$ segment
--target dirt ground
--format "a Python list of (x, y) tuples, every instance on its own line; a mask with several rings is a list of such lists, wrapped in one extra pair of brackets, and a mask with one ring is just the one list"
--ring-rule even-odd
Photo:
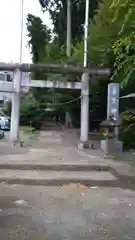
[(100, 188), (96, 187), (88, 188), (80, 185), (72, 184), (59, 187), (36, 187), (15, 185), (11, 186), (2, 183), (0, 186), (0, 233), (1, 239), (7, 240), (10, 239), (20, 240), (25, 239), (34, 240), (68, 240), (87, 239), (112, 240), (116, 239), (120, 240), (135, 239), (135, 192), (130, 190), (125, 190), (118, 188)]

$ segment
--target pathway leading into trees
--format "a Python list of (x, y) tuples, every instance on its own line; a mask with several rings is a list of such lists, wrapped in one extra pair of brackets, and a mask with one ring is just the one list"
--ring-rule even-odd
[[(0, 221), (1, 219), (0, 232), (1, 238), (7, 240), (19, 240), (23, 239), (34, 240), (60, 240), (97, 239), (102, 240), (106, 239), (112, 240), (117, 239), (121, 240), (126, 239), (135, 240), (135, 191), (130, 189), (130, 184), (122, 184), (120, 179), (107, 168), (112, 163), (106, 161), (98, 150), (93, 150), (85, 152), (77, 150), (76, 145), (78, 138), (77, 132), (65, 131), (45, 131), (40, 134), (38, 140), (31, 140), (28, 147), (21, 149), (17, 146), (14, 148), (4, 141), (0, 143), (0, 177), (2, 182), (0, 184)], [(2, 175), (9, 171), (10, 173), (10, 178), (14, 176), (14, 181), (16, 176), (24, 179), (28, 174), (31, 179), (37, 178), (38, 186), (34, 186), (21, 184), (14, 184), (9, 181), (2, 181)], [(48, 173), (48, 179), (50, 175), (54, 179), (53, 186), (40, 186), (42, 181), (39, 181), (39, 174), (34, 176), (32, 175), (35, 170), (32, 170), (33, 166), (39, 170), (42, 178)], [(89, 186), (79, 182), (75, 183), (69, 183), (65, 181), (72, 176), (73, 181), (76, 177), (78, 173), (78, 178), (89, 181)], [(61, 182), (57, 183), (58, 177)]]

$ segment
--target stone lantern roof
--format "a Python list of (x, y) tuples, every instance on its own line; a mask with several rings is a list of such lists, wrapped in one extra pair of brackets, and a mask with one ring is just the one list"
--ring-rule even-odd
[(120, 123), (119, 123), (112, 118), (108, 119), (107, 119), (103, 121), (100, 125), (102, 127), (107, 127), (105, 128), (110, 127), (116, 127), (120, 126)]

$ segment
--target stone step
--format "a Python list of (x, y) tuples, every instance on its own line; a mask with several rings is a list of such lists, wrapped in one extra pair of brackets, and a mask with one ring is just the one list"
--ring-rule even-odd
[(53, 125), (49, 124), (51, 125), (44, 125), (46, 126), (42, 127), (42, 130), (48, 130), (46, 129), (50, 130), (61, 129), (62, 127), (62, 125), (58, 125), (52, 124)]
[(53, 161), (49, 162), (33, 160), (34, 161), (24, 160), (0, 160), (0, 169), (4, 169), (21, 170), (39, 170), (43, 171), (48, 170), (61, 171), (110, 171), (111, 173), (111, 169), (109, 165), (101, 162), (93, 163), (95, 162), (88, 163), (90, 162), (67, 162)]
[(49, 123), (45, 123), (42, 127), (42, 130), (53, 130), (57, 129), (60, 130), (63, 126), (63, 124), (62, 124), (58, 122), (59, 123), (55, 122), (47, 122)]
[(85, 171), (57, 171), (40, 171), (20, 170), (11, 170), (1, 169), (0, 172), (0, 182), (5, 182), (8, 184), (13, 184), (34, 185), (44, 185), (46, 186), (51, 185), (53, 186), (66, 184), (71, 183), (79, 183), (84, 185), (97, 186), (115, 186), (115, 187), (119, 186), (119, 179), (112, 175), (111, 173), (107, 172), (103, 172), (91, 171), (93, 172)]

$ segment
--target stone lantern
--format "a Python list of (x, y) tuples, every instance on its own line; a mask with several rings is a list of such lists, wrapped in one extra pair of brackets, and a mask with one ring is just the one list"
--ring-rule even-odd
[(108, 119), (107, 119), (100, 124), (101, 127), (104, 128), (104, 134), (103, 132), (104, 138), (103, 143), (104, 143), (103, 145), (101, 141), (101, 147), (105, 153), (105, 155), (109, 155), (114, 153), (117, 152), (116, 147), (116, 138), (115, 129), (119, 127), (117, 126), (120, 126), (120, 124), (111, 117)]

